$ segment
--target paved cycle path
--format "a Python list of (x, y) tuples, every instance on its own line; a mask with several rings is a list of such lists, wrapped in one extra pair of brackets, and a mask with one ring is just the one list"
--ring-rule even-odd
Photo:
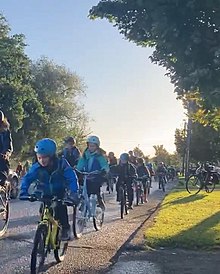
[[(120, 209), (118, 204), (115, 200), (115, 194), (105, 194), (106, 205), (105, 220), (102, 230), (98, 232), (94, 230), (92, 222), (88, 225), (82, 238), (78, 240), (70, 241), (68, 251), (64, 262), (55, 265), (53, 255), (49, 256), (46, 262), (45, 273), (96, 273), (99, 271), (106, 271), (107, 267), (111, 265), (117, 258), (123, 245), (140, 225), (154, 212), (164, 195), (159, 189), (157, 191), (158, 183), (153, 182), (152, 193), (149, 198), (149, 203), (136, 207), (122, 221), (120, 218)], [(33, 203), (16, 200), (12, 200), (11, 207), (10, 222), (8, 231), (4, 238), (0, 240), (0, 273), (6, 274), (23, 273), (21, 274), (30, 273), (29, 267), (30, 263), (30, 256), (33, 245), (33, 239), (39, 217), (38, 211), (39, 209), (39, 203), (35, 202)]]

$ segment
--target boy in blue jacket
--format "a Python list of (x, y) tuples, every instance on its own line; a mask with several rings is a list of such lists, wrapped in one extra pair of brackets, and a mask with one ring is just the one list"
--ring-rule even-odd
[[(78, 180), (75, 173), (70, 166), (67, 161), (63, 158), (59, 159), (56, 155), (56, 151), (57, 147), (55, 141), (48, 138), (44, 138), (36, 143), (34, 150), (36, 154), (36, 163), (34, 163), (26, 175), (22, 179), (21, 185), (20, 198), (24, 197), (29, 195), (28, 190), (32, 182), (37, 181), (41, 183), (37, 185), (37, 191), (43, 192), (43, 195), (51, 197), (55, 196), (61, 199), (66, 195), (66, 188), (70, 190), (69, 198), (75, 203), (77, 203)], [(67, 206), (61, 203), (57, 202), (54, 207), (55, 218), (59, 221), (62, 227), (62, 240), (69, 240), (69, 228), (70, 228), (68, 219)]]
[(101, 196), (101, 189), (102, 183), (106, 181), (106, 178), (104, 177), (109, 170), (109, 166), (107, 161), (105, 157), (104, 156), (104, 152), (100, 147), (100, 141), (98, 137), (96, 136), (90, 136), (87, 140), (87, 147), (79, 161), (76, 168), (77, 170), (86, 172), (99, 171), (100, 171), (100, 174), (94, 175), (90, 178), (87, 179), (87, 192), (89, 196), (92, 194), (96, 194), (98, 199), (99, 204), (103, 211), (105, 208), (104, 202)]

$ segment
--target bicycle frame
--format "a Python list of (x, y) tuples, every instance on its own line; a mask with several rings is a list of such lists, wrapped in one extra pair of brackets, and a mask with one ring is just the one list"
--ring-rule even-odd
[[(85, 207), (83, 213), (84, 218), (88, 220), (91, 218), (89, 217), (94, 217), (96, 212), (97, 199), (97, 195), (95, 194), (91, 194), (90, 197), (88, 196), (86, 182), (87, 182), (87, 178), (89, 174), (84, 174), (83, 188), (82, 195), (85, 201), (86, 206)], [(88, 215), (87, 213), (88, 211)]]
[(44, 204), (44, 210), (43, 212), (42, 219), (38, 225), (38, 226), (45, 225), (46, 225), (48, 229), (46, 238), (45, 243), (46, 249), (51, 248), (51, 249), (55, 249), (58, 247), (57, 244), (57, 240), (56, 240), (58, 228), (60, 228), (59, 224), (58, 223), (51, 214), (50, 211), (51, 208), (46, 204)]

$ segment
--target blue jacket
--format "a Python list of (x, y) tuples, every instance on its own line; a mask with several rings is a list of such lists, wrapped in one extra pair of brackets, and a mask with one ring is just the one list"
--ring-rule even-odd
[(47, 167), (42, 167), (38, 162), (34, 163), (26, 175), (22, 179), (21, 186), (21, 190), (23, 193), (27, 192), (31, 184), (35, 181), (39, 181), (41, 184), (38, 185), (37, 188), (43, 191), (45, 195), (63, 196), (60, 194), (64, 192), (65, 187), (76, 193), (78, 190), (78, 180), (75, 173), (68, 163), (64, 158), (60, 159), (56, 158), (55, 157), (53, 169), (49, 172)]

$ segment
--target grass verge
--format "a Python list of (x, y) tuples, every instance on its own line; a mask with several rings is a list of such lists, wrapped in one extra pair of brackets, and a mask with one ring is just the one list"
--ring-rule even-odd
[(198, 248), (203, 249), (208, 249), (220, 247), (220, 191), (215, 191), (212, 193), (208, 194), (202, 191), (196, 195), (189, 195), (185, 189), (181, 189), (181, 181), (172, 192), (166, 196), (161, 206), (159, 213), (155, 219), (154, 224), (145, 231), (145, 240), (147, 245), (151, 247), (156, 247), (160, 246), (165, 247), (174, 247), (196, 249)]

